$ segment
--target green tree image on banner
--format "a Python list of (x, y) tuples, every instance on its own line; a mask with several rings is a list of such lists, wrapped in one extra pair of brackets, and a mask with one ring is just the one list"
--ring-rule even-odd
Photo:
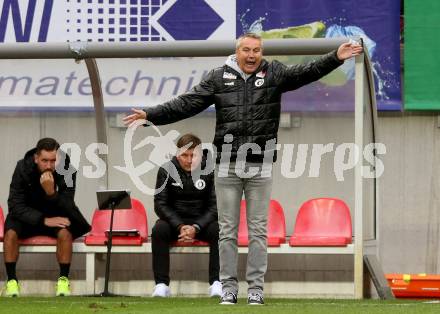
[(405, 0), (405, 33), (404, 56), (404, 99), (405, 109), (420, 110), (440, 110), (440, 59), (439, 55), (440, 45), (439, 37), (440, 23), (440, 0), (426, 0), (422, 1), (410, 0)]

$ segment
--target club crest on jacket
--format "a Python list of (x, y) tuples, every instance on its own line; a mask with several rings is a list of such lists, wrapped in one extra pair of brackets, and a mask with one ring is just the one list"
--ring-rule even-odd
[(206, 186), (206, 182), (202, 179), (198, 179), (195, 183), (194, 186), (199, 190), (203, 190)]

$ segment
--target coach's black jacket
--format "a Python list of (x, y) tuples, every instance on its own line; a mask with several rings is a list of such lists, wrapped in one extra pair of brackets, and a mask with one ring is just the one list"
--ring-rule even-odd
[[(74, 238), (78, 237), (90, 231), (90, 226), (83, 216), (74, 202), (75, 187), (76, 181), (76, 172), (73, 176), (73, 187), (68, 187), (64, 181), (64, 177), (56, 172), (53, 173), (56, 187), (56, 194), (52, 197), (48, 197), (41, 186), (40, 181), (40, 172), (34, 161), (34, 155), (37, 149), (35, 148), (26, 153), (24, 159), (18, 161), (14, 172), (10, 186), (10, 192), (8, 200), (9, 214), (14, 219), (30, 225), (44, 225), (44, 218), (60, 216), (69, 218), (71, 225), (69, 228)], [(68, 169), (70, 161), (67, 155), (66, 158), (65, 169)]]
[(201, 112), (214, 103), (216, 108), (216, 124), (215, 137), (213, 142), (217, 150), (217, 161), (219, 163), (226, 133), (233, 135), (231, 154), (231, 160), (236, 160), (238, 148), (245, 143), (257, 143), (261, 149), (260, 153), (255, 150), (253, 154), (246, 148), (244, 153), (248, 161), (259, 162), (263, 161), (265, 151), (268, 156), (273, 156), (273, 160), (276, 161), (276, 144), (280, 113), (280, 102), (282, 93), (293, 90), (323, 77), (343, 63), (337, 57), (336, 50), (326, 55), (305, 65), (286, 66), (278, 61), (269, 62), (263, 59), (259, 68), (245, 80), (231, 55), (224, 66), (211, 70), (201, 82), (189, 91), (168, 102), (158, 106), (145, 109), (149, 121), (157, 125), (169, 124), (192, 116)]
[[(218, 219), (214, 183), (214, 177), (213, 172), (207, 175), (201, 175), (199, 180), (193, 181), (191, 174), (182, 169), (175, 156), (173, 159), (159, 169), (157, 176), (156, 187), (160, 192), (155, 195), (154, 200), (154, 206), (156, 214), (159, 218), (168, 222), (172, 227), (177, 228), (182, 224), (196, 224), (202, 229)], [(206, 156), (204, 156), (202, 162), (202, 170), (205, 166)]]

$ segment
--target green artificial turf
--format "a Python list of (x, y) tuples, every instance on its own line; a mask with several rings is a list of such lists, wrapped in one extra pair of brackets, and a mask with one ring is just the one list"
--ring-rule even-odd
[(294, 313), (308, 314), (355, 313), (440, 313), (440, 304), (435, 301), (423, 301), (401, 300), (392, 301), (366, 300), (359, 301), (355, 300), (287, 299), (266, 299), (266, 306), (248, 306), (245, 299), (239, 299), (239, 305), (219, 305), (217, 299), (199, 298), (171, 298), (165, 299), (130, 297), (104, 298), (74, 297), (54, 298), (19, 297), (21, 298), (0, 298), (0, 313), (79, 313), (83, 314), (88, 313), (158, 313), (162, 314), (173, 313), (211, 314), (220, 313), (266, 313), (271, 314)]

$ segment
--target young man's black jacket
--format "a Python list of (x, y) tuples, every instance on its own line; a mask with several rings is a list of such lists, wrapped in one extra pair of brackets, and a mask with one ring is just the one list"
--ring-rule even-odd
[(280, 104), (282, 93), (293, 90), (317, 80), (334, 70), (344, 62), (337, 58), (337, 52), (333, 51), (310, 63), (291, 66), (287, 66), (277, 61), (267, 61), (263, 59), (258, 69), (248, 78), (244, 80), (240, 73), (227, 64), (211, 70), (201, 82), (189, 91), (161, 105), (145, 109), (149, 121), (156, 125), (169, 124), (198, 114), (214, 103), (216, 110), (216, 124), (215, 135), (213, 143), (217, 150), (217, 163), (219, 163), (225, 140), (225, 135), (229, 134), (233, 135), (230, 160), (235, 160), (240, 147), (245, 148), (242, 144), (256, 143), (262, 150), (250, 152), (249, 147), (242, 152), (248, 162), (263, 162), (266, 153), (269, 159), (265, 161), (276, 161), (276, 144), (281, 108)]
[[(76, 173), (73, 174), (73, 187), (68, 187), (65, 182), (64, 177), (56, 172), (53, 173), (55, 182), (56, 194), (49, 198), (44, 191), (40, 183), (40, 172), (34, 161), (34, 155), (37, 149), (35, 148), (26, 153), (24, 159), (18, 161), (11, 181), (8, 202), (9, 211), (8, 214), (14, 219), (29, 225), (40, 226), (44, 226), (44, 218), (61, 216), (69, 218), (71, 222), (71, 226), (70, 230), (74, 238), (78, 237), (90, 231), (90, 226), (77, 207), (74, 202), (74, 198), (76, 183)], [(69, 159), (66, 155), (65, 170), (69, 167)]]
[[(191, 174), (182, 169), (175, 156), (171, 161), (161, 167), (157, 173), (156, 189), (163, 189), (154, 196), (154, 206), (156, 214), (159, 218), (168, 222), (172, 227), (177, 229), (180, 224), (196, 224), (202, 229), (207, 226), (212, 222), (218, 220), (217, 211), (213, 172), (207, 175), (201, 175), (199, 180), (193, 181)], [(204, 167), (207, 158), (203, 156), (202, 167)], [(180, 180), (172, 179), (174, 178), (180, 178)]]

